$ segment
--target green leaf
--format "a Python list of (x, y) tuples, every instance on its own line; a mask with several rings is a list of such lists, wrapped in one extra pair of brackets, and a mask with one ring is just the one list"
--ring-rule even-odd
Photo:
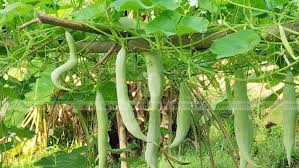
[(53, 91), (54, 86), (51, 80), (51, 79), (50, 75), (53, 70), (56, 67), (52, 66), (50, 66), (42, 72), (39, 72), (39, 77), (37, 78), (35, 83), (31, 85), (32, 89), (32, 91), (25, 94), (26, 100), (26, 102), (30, 104), (31, 105), (40, 105), (46, 103), (48, 103), (50, 100), (52, 91)]
[(101, 89), (101, 93), (102, 93), (105, 100), (106, 101), (115, 102), (117, 101), (116, 86), (115, 82), (109, 81), (105, 81), (105, 83), (104, 81), (102, 85), (101, 83), (100, 91)]
[(96, 3), (92, 4), (84, 8), (82, 8), (71, 15), (77, 20), (85, 20), (97, 18), (97, 17), (104, 16), (105, 12), (105, 8), (103, 4), (104, 3), (97, 4), (99, 3)]
[(136, 20), (133, 19), (128, 17), (120, 17), (119, 19), (119, 23), (123, 26), (124, 26), (129, 29), (135, 29), (137, 28), (137, 24)]
[(162, 135), (165, 135), (170, 133), (169, 129), (162, 127), (160, 127), (160, 131)]
[(129, 165), (133, 165), (137, 166), (138, 165), (143, 165), (147, 163), (143, 160), (140, 160), (140, 158), (136, 156), (130, 156), (132, 157), (123, 158), (119, 158), (119, 160), (123, 161), (129, 164)]
[(13, 89), (15, 88), (5, 87), (0, 87), (0, 93), (10, 98), (17, 99), (22, 99), (26, 98), (23, 96), (25, 95), (19, 94), (18, 90)]
[(269, 96), (264, 98), (262, 102), (262, 108), (264, 109), (272, 107), (276, 104), (274, 103), (277, 103), (278, 97), (279, 99), (278, 94), (281, 94), (283, 91), (283, 87), (275, 93), (270, 94)]
[(264, 118), (263, 123), (271, 123), (269, 122), (276, 124), (280, 124), (278, 125), (282, 124), (282, 121), (283, 115), (282, 115), (284, 111), (283, 108), (283, 104), (281, 101), (277, 103), (274, 107), (272, 105), (271, 108), (271, 112)]
[(133, 152), (131, 151), (141, 146), (136, 145), (138, 144), (133, 143), (131, 144), (129, 144), (126, 148), (118, 149), (110, 149), (110, 151), (114, 154), (120, 154), (124, 152)]
[(11, 99), (17, 99), (24, 100), (25, 98), (24, 94), (30, 91), (31, 91), (31, 89), (30, 84), (35, 82), (35, 79), (37, 78), (33, 77), (33, 76), (28, 79), (24, 81), (20, 81), (13, 77), (9, 76), (7, 80), (3, 79), (5, 78), (0, 77), (0, 93), (1, 93), (6, 96), (7, 96)]
[(207, 10), (212, 13), (214, 13), (218, 11), (218, 7), (217, 4), (212, 1), (208, 0), (199, 0), (198, 3), (199, 3), (199, 7), (201, 7)]
[(230, 105), (227, 99), (225, 99), (219, 102), (215, 105), (214, 111), (218, 114), (222, 113), (224, 111), (231, 110), (230, 107)]
[(170, 36), (175, 34), (176, 32), (176, 27), (179, 20), (181, 16), (175, 12), (173, 11), (168, 10), (166, 11), (165, 11), (158, 16), (152, 21), (147, 24), (145, 28), (146, 28), (146, 33), (149, 34), (157, 33), (161, 33), (167, 36)]
[(35, 133), (27, 128), (18, 128), (15, 126), (13, 126), (8, 129), (10, 132), (15, 132), (17, 136), (24, 138), (30, 139), (33, 138), (34, 134), (35, 136)]
[(13, 144), (15, 143), (12, 142), (6, 142), (8, 143), (0, 144), (0, 154), (13, 148)]
[(207, 26), (208, 28), (209, 21), (203, 17), (191, 16), (184, 16), (180, 21), (177, 28), (177, 34), (181, 35), (184, 34), (190, 33), (203, 32), (207, 31)]
[(0, 10), (0, 25), (2, 25), (9, 22), (13, 21), (14, 18), (18, 16), (25, 15), (31, 12), (33, 8), (31, 5), (25, 4), (21, 2), (15, 2), (17, 3), (10, 4), (5, 7), (5, 8)]
[(265, 1), (261, 1), (251, 0), (250, 2), (251, 6), (256, 8), (263, 9), (267, 9), (266, 6)]
[(279, 9), (283, 9), (284, 5), (285, 4), (289, 2), (289, 0), (265, 0), (266, 4), (266, 5), (269, 9), (273, 9), (275, 8)]
[(16, 126), (20, 124), (23, 120), (27, 110), (28, 110), (29, 106), (26, 105), (24, 101), (16, 100), (10, 100), (9, 102), (9, 106), (5, 115), (4, 122), (6, 125), (11, 126)]
[(259, 34), (258, 36), (257, 32), (251, 29), (246, 29), (248, 30), (242, 30), (238, 32), (231, 34), (219, 39), (215, 40), (215, 41), (210, 48), (211, 51), (215, 54), (217, 54), (217, 59), (221, 59), (221, 58), (234, 56), (239, 54), (243, 54), (253, 49), (259, 44), (261, 40)]
[(19, 128), (15, 126), (8, 127), (4, 124), (3, 123), (0, 127), (0, 135), (1, 137), (8, 136), (11, 134), (15, 134), (17, 136), (21, 138), (25, 138), (30, 139), (36, 134), (32, 131), (31, 131), (27, 128)]
[(0, 14), (7, 15), (7, 14), (22, 15), (27, 13), (31, 11), (33, 7), (31, 5), (25, 4), (21, 2), (15, 2), (17, 3), (13, 3), (8, 5), (3, 9), (0, 10)]
[(143, 1), (139, 0), (117, 0), (113, 2), (110, 5), (110, 6), (115, 8), (118, 11), (131, 10), (144, 9), (148, 9), (154, 7), (143, 3)]
[(87, 147), (82, 147), (78, 148), (69, 153), (63, 152), (65, 151), (60, 151), (49, 156), (43, 158), (34, 163), (34, 166), (40, 166), (46, 168), (83, 168), (87, 160), (86, 156), (83, 154), (87, 151)]
[(70, 104), (74, 104), (79, 105), (88, 104), (92, 105), (93, 103), (94, 105), (95, 95), (93, 92), (66, 92), (63, 96), (59, 96), (59, 97), (56, 101), (56, 97), (52, 97), (51, 100), (51, 102), (54, 102), (64, 104), (62, 103)]
[[(234, 0), (234, 2), (241, 5), (250, 6), (255, 8), (267, 10), (266, 4), (265, 1), (261, 0), (263, 1), (259, 0), (258, 1), (256, 0), (245, 0), (247, 1), (241, 0)], [(263, 14), (266, 12), (253, 10), (252, 13), (253, 16), (258, 16)]]
[(61, 7), (62, 4), (58, 1), (46, 0), (39, 1), (41, 0), (39, 0), (37, 4), (36, 3), (35, 8), (39, 8), (39, 9), (47, 12), (48, 13), (56, 13), (56, 11), (58, 11)]
[(179, 6), (178, 1), (176, 0), (152, 0), (153, 4), (157, 4), (157, 6), (162, 8), (163, 9), (170, 10), (174, 10), (178, 8)]

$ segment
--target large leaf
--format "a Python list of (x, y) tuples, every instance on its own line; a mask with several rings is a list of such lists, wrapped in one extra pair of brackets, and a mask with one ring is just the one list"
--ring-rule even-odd
[(144, 1), (140, 0), (117, 0), (110, 4), (112, 5), (109, 6), (113, 7), (118, 11), (131, 10), (144, 9), (148, 9), (152, 7), (154, 7), (149, 5), (148, 5), (142, 2)]
[(29, 107), (25, 103), (25, 101), (17, 100), (10, 100), (9, 103), (9, 105), (6, 113), (5, 114), (4, 123), (8, 126), (17, 126), (23, 121), (25, 114)]
[(54, 86), (51, 80), (51, 79), (50, 75), (54, 68), (53, 66), (48, 66), (43, 72), (39, 72), (38, 74), (38, 78), (37, 78), (35, 83), (31, 85), (32, 87), (32, 91), (27, 93), (25, 96), (26, 98), (26, 103), (32, 105), (40, 105), (46, 103), (48, 103), (50, 100), (52, 91), (53, 91)]
[(212, 13), (214, 13), (218, 11), (218, 7), (216, 3), (214, 1), (208, 0), (201, 0), (197, 1), (199, 2), (199, 7), (201, 7), (207, 10)]
[(5, 7), (5, 8), (0, 10), (0, 25), (2, 25), (9, 22), (13, 21), (13, 20), (15, 17), (27, 14), (31, 12), (33, 7), (31, 5), (25, 4), (21, 2), (15, 2), (17, 3), (10, 4)]
[(71, 15), (76, 19), (79, 20), (83, 20), (92, 19), (102, 16), (105, 14), (105, 8), (103, 4), (104, 3), (96, 3), (92, 4), (86, 7), (87, 8), (82, 8)]
[(47, 0), (41, 0), (43, 1), (38, 0), (38, 2), (35, 6), (35, 8), (39, 8), (40, 10), (47, 11), (47, 13), (54, 13), (59, 10), (62, 6), (60, 5), (62, 5), (59, 1)]
[(56, 97), (52, 97), (51, 103), (52, 102), (56, 101), (57, 104), (58, 103), (74, 104), (79, 105), (86, 104), (84, 105), (90, 104), (90, 105), (94, 104), (95, 95), (94, 93), (90, 91), (91, 92), (75, 92), (77, 93), (70, 92), (66, 92), (63, 96), (59, 96), (57, 100), (56, 99)]
[(105, 100), (106, 101), (110, 102), (111, 103), (116, 103), (117, 101), (116, 89), (116, 85), (115, 82), (109, 81), (104, 81), (106, 82), (102, 82), (104, 83), (102, 84), (100, 89), (102, 93)]
[(119, 23), (123, 26), (124, 26), (128, 29), (136, 29), (138, 25), (137, 21), (135, 19), (127, 17), (120, 17), (119, 19)]
[(40, 166), (44, 168), (84, 168), (87, 160), (86, 156), (83, 153), (87, 151), (87, 147), (81, 147), (79, 148), (78, 148), (69, 153), (67, 153), (62, 151), (58, 152), (46, 157), (44, 157), (38, 161), (33, 164), (36, 166)]
[(15, 78), (9, 75), (7, 79), (0, 77), (0, 93), (8, 97), (12, 100), (13, 99), (18, 99), (22, 100), (26, 98), (25, 97), (24, 94), (30, 91), (31, 91), (31, 89), (30, 84), (35, 82), (36, 78), (32, 76), (26, 80), (22, 81), (20, 81)]
[[(79, 105), (79, 106), (84, 105), (93, 105), (94, 103), (95, 97), (95, 93), (91, 91), (87, 91), (89, 92), (67, 92), (61, 96), (60, 95), (56, 101), (56, 97), (52, 97), (51, 100), (51, 102), (61, 103)], [(106, 102), (106, 104), (117, 104), (116, 87), (115, 82), (111, 81), (101, 81), (101, 83), (99, 89), (103, 95), (104, 98)]]
[(261, 40), (259, 35), (258, 35), (256, 31), (249, 29), (245, 30), (242, 30), (219, 39), (215, 40), (215, 41), (210, 48), (211, 51), (215, 54), (217, 54), (217, 59), (233, 56), (240, 54), (243, 54), (253, 49), (259, 44)]
[(21, 138), (25, 138), (30, 139), (34, 136), (34, 132), (29, 130), (30, 129), (24, 128), (18, 128), (15, 126), (8, 127), (4, 124), (3, 123), (0, 127), (0, 137), (11, 136), (11, 135), (15, 135)]
[(183, 34), (192, 33), (201, 32), (205, 32), (207, 29), (209, 22), (208, 20), (202, 17), (192, 16), (184, 16), (180, 21), (177, 28), (177, 34), (181, 35)]
[(17, 99), (21, 99), (23, 100), (25, 98), (24, 95), (18, 92), (20, 90), (13, 89), (15, 88), (7, 87), (0, 87), (0, 93), (10, 98)]
[(283, 9), (284, 5), (285, 4), (289, 2), (289, 0), (265, 0), (266, 4), (266, 5), (269, 9), (273, 9), (275, 8), (279, 9)]
[(162, 8), (165, 9), (170, 10), (174, 10), (178, 8), (179, 6), (178, 0), (153, 0), (151, 1), (155, 4), (157, 4), (157, 6)]
[(179, 20), (181, 16), (175, 12), (173, 11), (168, 10), (166, 11), (165, 11), (158, 16), (152, 21), (147, 24), (145, 28), (146, 28), (146, 33), (149, 34), (157, 33), (161, 33), (167, 36), (174, 35), (176, 32), (176, 27)]
[(266, 9), (266, 6), (265, 1), (261, 1), (251, 0), (250, 2), (251, 6), (257, 8), (262, 9)]

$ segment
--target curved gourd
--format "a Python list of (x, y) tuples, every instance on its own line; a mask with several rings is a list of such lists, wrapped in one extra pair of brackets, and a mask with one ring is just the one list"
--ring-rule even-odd
[(55, 86), (60, 89), (70, 91), (72, 90), (61, 85), (59, 79), (62, 73), (63, 73), (71, 69), (77, 64), (78, 60), (76, 54), (75, 44), (74, 40), (72, 36), (69, 32), (65, 32), (66, 40), (68, 44), (70, 52), (70, 56), (66, 63), (63, 64), (54, 70), (53, 71), (51, 74), (51, 79), (54, 85)]
[(191, 125), (191, 101), (191, 95), (189, 89), (185, 83), (183, 81), (180, 85), (179, 100), (177, 115), (176, 123), (177, 125), (176, 133), (175, 137), (173, 141), (169, 146), (169, 148), (173, 148), (176, 147), (181, 144), (187, 135)]
[(116, 62), (116, 69), (115, 67), (116, 75), (116, 86), (118, 103), (118, 107), (124, 124), (128, 131), (135, 137), (144, 141), (146, 141), (146, 137), (142, 132), (136, 119), (134, 113), (132, 109), (131, 102), (128, 96), (128, 92), (126, 74), (126, 52), (124, 47), (122, 47), (118, 53), (117, 55)]

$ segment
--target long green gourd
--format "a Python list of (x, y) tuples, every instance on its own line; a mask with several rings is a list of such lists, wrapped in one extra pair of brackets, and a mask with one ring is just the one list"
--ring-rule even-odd
[(117, 55), (116, 62), (116, 69), (115, 67), (116, 75), (116, 85), (118, 104), (119, 110), (125, 126), (130, 133), (135, 137), (144, 141), (146, 141), (146, 137), (142, 132), (136, 119), (133, 111), (131, 106), (131, 102), (128, 96), (128, 92), (126, 74), (126, 52), (124, 47), (122, 47), (118, 53)]
[(101, 168), (106, 168), (107, 158), (108, 152), (107, 154), (108, 146), (108, 126), (109, 122), (108, 120), (108, 116), (104, 99), (101, 93), (99, 92), (97, 92), (95, 101), (96, 111), (97, 120), (98, 128), (98, 154), (99, 162), (98, 167)]
[(145, 154), (145, 159), (148, 165), (152, 168), (157, 168), (158, 166), (158, 153), (160, 138), (160, 107), (163, 91), (163, 79), (162, 60), (160, 54), (157, 52), (148, 52), (144, 54), (146, 62), (148, 81), (148, 87), (150, 95), (149, 119), (147, 139), (147, 142)]
[(76, 49), (74, 40), (72, 36), (69, 32), (66, 31), (65, 34), (66, 40), (68, 44), (70, 53), (70, 56), (66, 63), (63, 64), (54, 70), (53, 71), (51, 74), (51, 78), (54, 85), (58, 88), (64, 90), (70, 91), (72, 90), (61, 85), (60, 81), (59, 83), (59, 79), (61, 75), (61, 74), (71, 69), (77, 64), (78, 60), (76, 54)]
[(247, 166), (248, 162), (243, 158), (245, 157), (240, 156), (240, 163), (239, 167), (242, 168), (247, 168)]
[(180, 87), (179, 97), (179, 101), (177, 115), (176, 123), (177, 125), (176, 134), (174, 139), (172, 143), (167, 147), (172, 148), (176, 147), (182, 143), (185, 138), (186, 137), (191, 125), (191, 101), (191, 95), (189, 89), (185, 83), (186, 82), (181, 82)]
[(296, 92), (293, 75), (291, 71), (288, 71), (286, 76), (285, 83), (286, 81), (283, 91), (283, 132), (284, 130), (283, 138), (283, 142), (286, 153), (289, 166), (291, 166), (291, 155), (295, 145), (296, 127), (296, 122), (298, 113), (297, 113)]
[(245, 162), (255, 165), (252, 158), (250, 154), (252, 143), (253, 136), (252, 134), (252, 130), (251, 115), (251, 111), (250, 102), (248, 98), (247, 91), (247, 82), (245, 81), (237, 80), (240, 79), (244, 79), (244, 73), (242, 69), (240, 69), (235, 72), (235, 78), (237, 78), (234, 85), (233, 111), (234, 113), (234, 126), (237, 143), (241, 160), (240, 163), (240, 167), (246, 167), (247, 163)]
[(292, 48), (289, 43), (286, 35), (284, 29), (281, 24), (278, 24), (279, 31), (281, 40), (283, 45), (290, 56), (295, 60), (297, 59), (294, 53)]

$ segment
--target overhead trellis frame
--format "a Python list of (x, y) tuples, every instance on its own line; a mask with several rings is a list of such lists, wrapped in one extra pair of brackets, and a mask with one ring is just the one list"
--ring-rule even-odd
[[(98, 34), (112, 34), (109, 27), (103, 26), (97, 26), (93, 28), (83, 23), (59, 18), (55, 17), (42, 13), (37, 13), (37, 18), (25, 23), (21, 26), (17, 26), (17, 29), (21, 30), (22, 29), (33, 24), (40, 23), (52, 25), (79, 31)], [(233, 30), (227, 28), (223, 30), (216, 32), (196, 33), (183, 35), (180, 37), (176, 35), (168, 37), (170, 42), (175, 46), (184, 45), (188, 49), (191, 45), (194, 50), (206, 49), (210, 47), (214, 40), (225, 36), (234, 32)], [(95, 41), (91, 43), (89, 42), (76, 42), (79, 50), (83, 49), (87, 52), (96, 53), (104, 53), (108, 52), (111, 47), (117, 43), (111, 39), (106, 41)], [(129, 51), (137, 53), (145, 51), (151, 48), (149, 41), (143, 38), (136, 38), (127, 40), (127, 47)], [(271, 26), (263, 30), (262, 35), (265, 41), (275, 41), (277, 36), (279, 38), (279, 31), (278, 26)], [(290, 23), (282, 24), (289, 29), (294, 31), (299, 32), (299, 22), (294, 22)], [(120, 33), (121, 35), (126, 36), (131, 34), (125, 31)], [(117, 45), (114, 51), (117, 51), (121, 48)], [(287, 36), (291, 35), (287, 31)], [(179, 43), (181, 39), (181, 44)]]

